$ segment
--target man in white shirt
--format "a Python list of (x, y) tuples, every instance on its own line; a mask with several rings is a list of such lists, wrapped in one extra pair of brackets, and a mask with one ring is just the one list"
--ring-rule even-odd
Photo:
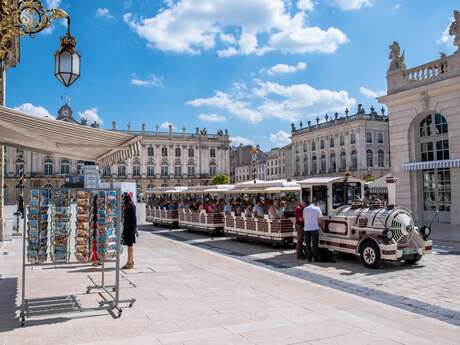
[(313, 199), (313, 203), (308, 206), (304, 208), (303, 212), (304, 226), (304, 234), (306, 249), (306, 253), (307, 259), (310, 263), (313, 260), (318, 263), (319, 259), (319, 230), (320, 228), (319, 223), (319, 219), (322, 215), (322, 211), (317, 205), (317, 201)]

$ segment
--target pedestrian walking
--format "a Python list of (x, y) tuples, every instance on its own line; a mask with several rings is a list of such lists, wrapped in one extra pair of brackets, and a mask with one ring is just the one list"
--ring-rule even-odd
[(301, 200), (296, 207), (295, 210), (295, 226), (297, 234), (296, 253), (296, 255), (297, 259), (301, 260), (305, 260), (306, 258), (304, 251), (304, 227), (303, 210), (305, 207), (305, 205)]
[(123, 197), (123, 231), (122, 235), (123, 245), (126, 245), (128, 248), (128, 256), (127, 263), (123, 267), (123, 269), (130, 269), (134, 268), (134, 257), (133, 259), (134, 251), (134, 245), (136, 241), (137, 225), (136, 215), (136, 211), (135, 206), (130, 195), (126, 193)]
[(305, 247), (307, 259), (311, 263), (312, 259), (316, 262), (319, 262), (319, 219), (322, 215), (322, 211), (317, 205), (317, 201), (314, 199), (312, 204), (304, 208), (303, 213), (304, 225)]

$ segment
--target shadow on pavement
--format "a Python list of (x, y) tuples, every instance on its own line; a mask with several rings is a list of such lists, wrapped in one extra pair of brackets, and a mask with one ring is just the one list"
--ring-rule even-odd
[(18, 278), (0, 278), (0, 333), (13, 330), (14, 329), (20, 327), (20, 323), (19, 318), (17, 315), (19, 309), (16, 304), (19, 286), (18, 285)]

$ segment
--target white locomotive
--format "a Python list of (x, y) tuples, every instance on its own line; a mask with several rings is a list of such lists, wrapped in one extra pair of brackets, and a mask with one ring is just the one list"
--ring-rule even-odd
[(395, 191), (397, 179), (392, 177), (387, 178), (388, 192), (388, 203), (384, 206), (378, 199), (370, 203), (363, 202), (364, 190), (364, 181), (346, 176), (337, 178), (312, 178), (299, 182), (302, 190), (302, 200), (311, 202), (314, 198), (322, 209), (324, 216), (321, 220), (320, 241), (320, 247), (333, 251), (360, 255), (362, 263), (368, 268), (378, 268), (382, 260), (397, 261), (404, 261), (409, 264), (414, 264), (420, 260), (423, 255), (431, 253), (432, 247), (432, 241), (428, 239), (432, 230), (427, 226), (416, 227), (410, 211), (401, 207), (395, 207)]

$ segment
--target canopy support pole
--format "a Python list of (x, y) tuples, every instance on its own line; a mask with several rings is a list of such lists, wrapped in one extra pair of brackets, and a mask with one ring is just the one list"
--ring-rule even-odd
[[(0, 144), (0, 205), (0, 241), (4, 241), (4, 174), (5, 146)], [(0, 105), (5, 106), (6, 104), (6, 70), (4, 62), (0, 62)]]

